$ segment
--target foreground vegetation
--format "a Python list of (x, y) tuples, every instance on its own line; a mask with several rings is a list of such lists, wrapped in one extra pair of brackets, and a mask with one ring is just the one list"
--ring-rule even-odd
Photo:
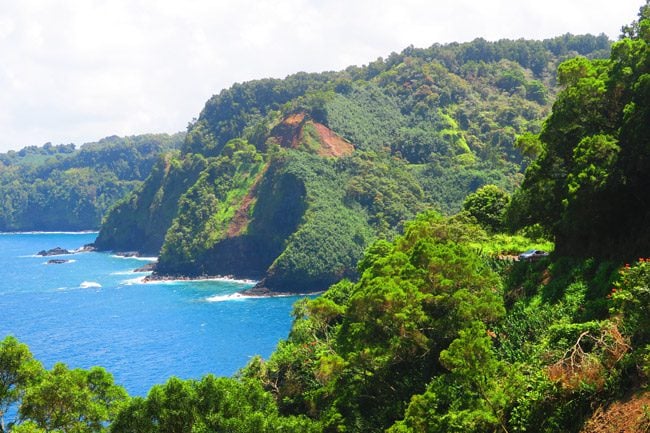
[(295, 321), (288, 337), (267, 360), (255, 358), (232, 379), (207, 376), (199, 380), (170, 379), (165, 384), (154, 386), (145, 397), (130, 398), (103, 369), (71, 370), (59, 363), (46, 372), (24, 346), (9, 336), (0, 345), (0, 416), (17, 411), (17, 418), (5, 419), (5, 427), (14, 432), (184, 432), (223, 431), (254, 432), (381, 432), (490, 432), (578, 432), (597, 407), (643, 389), (650, 373), (648, 306), (650, 259), (620, 267), (614, 263), (553, 257), (534, 262), (511, 262), (484, 255), (476, 248), (477, 239), (489, 246), (493, 238), (465, 214), (447, 218), (431, 211), (418, 216), (394, 242), (378, 241), (369, 248), (359, 266), (359, 281), (341, 281), (319, 297), (299, 301), (294, 308)]

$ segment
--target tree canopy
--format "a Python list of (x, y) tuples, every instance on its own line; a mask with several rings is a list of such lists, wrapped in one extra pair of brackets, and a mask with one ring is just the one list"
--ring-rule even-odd
[(630, 259), (644, 255), (649, 238), (645, 226), (650, 214), (650, 206), (645, 199), (649, 185), (646, 174), (649, 167), (648, 125), (646, 93), (650, 38), (645, 30), (648, 24), (649, 6), (643, 6), (639, 21), (625, 29), (625, 37), (613, 45), (610, 58), (606, 60), (590, 60), (581, 56), (564, 62), (558, 70), (558, 81), (563, 87), (538, 137), (542, 147), (540, 155), (528, 169), (522, 188), (515, 195), (510, 213), (518, 225), (540, 223), (555, 236), (557, 248), (565, 254), (587, 257)]

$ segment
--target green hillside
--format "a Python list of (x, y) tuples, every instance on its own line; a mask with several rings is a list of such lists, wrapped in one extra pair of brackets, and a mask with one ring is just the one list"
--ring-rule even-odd
[(87, 143), (77, 149), (74, 144), (62, 145), (46, 144), (42, 147), (30, 146), (18, 151), (10, 151), (0, 156), (0, 231), (86, 230), (99, 228), (102, 218), (111, 206), (141, 183), (149, 174), (157, 158), (163, 153), (179, 147), (185, 135), (180, 133), (175, 135), (153, 134), (119, 138), (115, 136), (105, 138), (96, 143)]
[(409, 48), (361, 67), (350, 67), (343, 71), (317, 74), (298, 73), (283, 79), (265, 79), (234, 85), (209, 99), (197, 120), (191, 124), (180, 155), (168, 155), (141, 187), (111, 210), (95, 244), (102, 250), (136, 250), (149, 254), (160, 254), (156, 276), (230, 275), (263, 280), (259, 285), (274, 291), (302, 291), (323, 290), (343, 277), (356, 277), (355, 263), (374, 239), (391, 239), (402, 230), (403, 221), (430, 207), (448, 214), (459, 211), (465, 195), (488, 183), (510, 192), (521, 182), (529, 158), (516, 147), (516, 136), (538, 133), (558, 89), (554, 72), (561, 59), (578, 54), (596, 57), (605, 56), (610, 44), (605, 36), (565, 36), (543, 41), (476, 41), (463, 44), (435, 45), (426, 49)]

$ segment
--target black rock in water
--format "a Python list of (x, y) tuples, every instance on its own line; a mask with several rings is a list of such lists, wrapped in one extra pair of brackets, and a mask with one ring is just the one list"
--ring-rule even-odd
[(135, 273), (146, 272), (150, 272), (154, 270), (156, 263), (148, 263), (143, 266), (138, 268), (133, 271)]
[(52, 260), (48, 260), (47, 264), (62, 264), (70, 262), (68, 261), (70, 260), (62, 259), (50, 259)]
[(96, 251), (96, 247), (95, 247), (94, 243), (89, 243), (91, 244), (86, 244), (77, 250), (75, 251), (78, 252), (91, 252)]
[(66, 255), (71, 254), (73, 253), (68, 250), (60, 247), (56, 247), (49, 250), (43, 250), (37, 253), (37, 255), (41, 256), (45, 256)]

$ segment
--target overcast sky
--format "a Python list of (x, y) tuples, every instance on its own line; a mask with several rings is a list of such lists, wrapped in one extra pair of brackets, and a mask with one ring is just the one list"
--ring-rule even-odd
[(298, 71), (316, 72), (366, 64), (380, 56), (385, 57), (408, 46), (425, 47), (438, 43), (470, 41), (478, 37), (493, 40), (508, 38), (542, 39), (563, 34), (604, 33), (616, 40), (623, 25), (632, 22), (644, 0), (396, 0), (174, 0), (0, 0), (0, 152), (48, 142), (83, 144), (110, 135), (128, 135), (152, 132), (174, 132), (185, 130), (188, 122), (198, 115), (208, 97), (237, 82), (266, 77), (282, 77)]

